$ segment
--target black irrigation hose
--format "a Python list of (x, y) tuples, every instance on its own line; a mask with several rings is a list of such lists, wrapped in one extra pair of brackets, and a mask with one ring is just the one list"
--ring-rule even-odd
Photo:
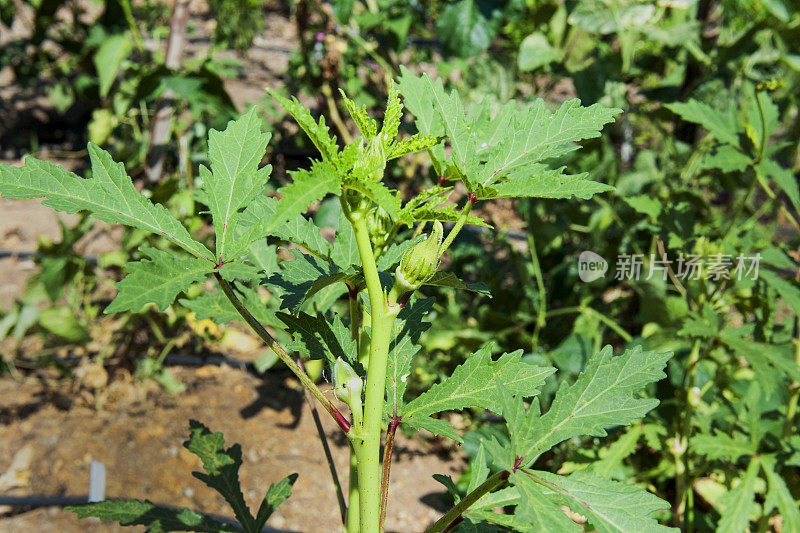
[[(0, 259), (5, 258), (30, 259), (37, 259), (51, 256), (53, 254), (46, 254), (39, 252), (11, 251), (12, 250), (0, 250)], [(91, 264), (96, 265), (98, 262), (98, 256), (81, 256), (83, 260)]]
[[(220, 366), (224, 364), (238, 369), (243, 370), (258, 376), (263, 375), (257, 369), (254, 362), (223, 356), (200, 356), (185, 354), (168, 354), (164, 360), (165, 364), (177, 366), (198, 366), (211, 365)], [(84, 359), (84, 356), (67, 356), (65, 357), (48, 357), (47, 359), (54, 361), (60, 364), (67, 365), (80, 362)], [(24, 362), (32, 364), (37, 364), (36, 360), (25, 360)]]
[[(74, 505), (86, 504), (89, 499), (85, 496), (45, 496), (31, 495), (29, 496), (0, 496), (0, 506), (6, 506), (29, 507), (35, 508), (42, 507), (64, 507)], [(229, 526), (240, 527), (237, 521), (230, 518), (212, 514), (203, 513), (219, 522)], [(265, 526), (260, 533), (298, 533), (290, 530), (281, 530), (272, 528)], [(160, 505), (163, 507), (178, 509), (172, 506)]]

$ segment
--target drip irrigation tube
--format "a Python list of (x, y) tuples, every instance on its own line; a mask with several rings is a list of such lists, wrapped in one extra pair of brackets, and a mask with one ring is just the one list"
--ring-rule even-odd
[[(31, 507), (31, 508), (46, 507), (63, 507), (88, 503), (88, 496), (49, 496), (31, 495), (29, 496), (0, 496), (0, 506)], [(230, 518), (217, 515), (204, 513), (208, 516), (220, 522), (230, 526), (239, 527), (239, 523)], [(295, 531), (278, 529), (268, 527), (264, 527), (261, 531), (263, 533), (299, 533)], [(176, 507), (165, 505), (159, 505), (162, 507), (177, 509)]]

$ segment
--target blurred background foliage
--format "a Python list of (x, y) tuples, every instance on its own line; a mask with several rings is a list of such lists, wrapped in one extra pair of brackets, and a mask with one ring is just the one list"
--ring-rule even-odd
[[(399, 74), (399, 65), (441, 75), (472, 102), (543, 99), (555, 105), (571, 97), (624, 109), (615, 124), (560, 164), (616, 188), (589, 201), (535, 200), (479, 205), (479, 213), (495, 227), (471, 229), (452, 247), (444, 267), (462, 278), (487, 283), (493, 297), (434, 289), (437, 299), (409, 387), (426, 390), (486, 342), (494, 342), (498, 353), (524, 348), (527, 360), (555, 365), (560, 371), (544, 392), (545, 403), (562, 381), (574, 380), (589, 355), (605, 344), (674, 351), (668, 378), (651, 391), (662, 403), (639, 424), (615, 431), (608, 446), (574, 438), (541, 460), (577, 471), (592, 463), (611, 479), (632, 479), (673, 503), (670, 521), (688, 531), (800, 530), (800, 438), (796, 433), (800, 382), (799, 149), (800, 21), (796, 4), (782, 0), (457, 0), (292, 1), (275, 5), (263, 0), (212, 0), (201, 15), (214, 21), (213, 31), (196, 33), (194, 14), (182, 29), (205, 43), (167, 66), (167, 44), (176, 27), (176, 7), (155, 1), (0, 0), (0, 21), (7, 29), (25, 25), (0, 47), (0, 68), (10, 70), (16, 90), (43, 86), (63, 139), (82, 147), (88, 139), (109, 149), (149, 191), (197, 232), (208, 226), (208, 217), (194, 206), (194, 174), (204, 159), (207, 128), (220, 128), (239, 112), (226, 82), (249, 76), (241, 66), (269, 17), (287, 17), (295, 35), (291, 57), (276, 87), (316, 106), (342, 140), (351, 140), (356, 128), (345, 120), (338, 88), (369, 109), (386, 97), (386, 80)], [(121, 361), (175, 393), (181, 390), (163, 363), (174, 349), (204, 357), (220, 351), (227, 333), (177, 303), (167, 311), (108, 317), (101, 315), (132, 246), (150, 238), (132, 230), (121, 236), (119, 250), (88, 259), (75, 251), (74, 244), (93, 227), (85, 218), (72, 227), (62, 225), (61, 243), (39, 242), (40, 272), (30, 280), (24, 297), (0, 317), (4, 370), (13, 374), (34, 365), (56, 365), (70, 375), (70, 358)], [(267, 99), (259, 103), (266, 130), (273, 131), (278, 183), (298, 163), (315, 154)], [(419, 159), (407, 159), (388, 169), (400, 190), (415, 191), (438, 179)], [(163, 176), (147, 179), (154, 127), (165, 101), (170, 110)], [(504, 439), (490, 412), (458, 414), (458, 426), (469, 431), (463, 450), (474, 455), (477, 433), (490, 432)], [(53, 131), (25, 138), (6, 130), (2, 137), (7, 159), (38, 151)], [(579, 280), (578, 255), (588, 249), (609, 261), (606, 275), (591, 283)], [(637, 255), (643, 259), (639, 280), (616, 276), (618, 258)], [(760, 255), (758, 276), (736, 279), (736, 257)], [(336, 203), (322, 203), (314, 216), (318, 226), (335, 228), (338, 218)], [(680, 276), (677, 258), (692, 256), (704, 265), (696, 280)], [(728, 277), (714, 277), (710, 264), (732, 257)], [(324, 309), (342, 304), (331, 293), (308, 303)], [(267, 311), (277, 309), (280, 295), (260, 294)], [(38, 336), (42, 349), (31, 355), (23, 340)], [(256, 366), (267, 369), (275, 359), (264, 353)]]

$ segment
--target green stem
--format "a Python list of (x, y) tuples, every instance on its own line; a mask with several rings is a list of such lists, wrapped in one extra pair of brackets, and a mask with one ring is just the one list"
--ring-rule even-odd
[(464, 225), (468, 217), (469, 213), (475, 202), (476, 201), (470, 199), (463, 208), (453, 228), (450, 232), (440, 248), (440, 257), (447, 250)]
[(539, 261), (532, 229), (529, 226), (528, 233), (528, 245), (537, 285), (539, 302), (536, 323), (532, 339), (532, 351), (536, 352), (538, 345), (538, 340), (540, 332), (546, 322), (546, 295), (542, 272)]
[[(347, 533), (359, 533), (359, 507), (358, 486), (357, 459), (354, 448), (351, 444), (350, 453), (348, 491), (348, 505), (344, 531)], [(361, 336), (361, 319), (362, 317), (358, 299), (359, 292), (357, 288), (348, 286), (349, 296), (350, 328), (351, 339), (356, 341), (357, 349), (358, 354), (363, 347)]]
[(357, 465), (357, 458), (353, 446), (351, 446), (349, 473), (349, 493), (346, 523), (346, 533), (359, 533), (360, 508), (359, 499), (359, 489)]
[(287, 353), (283, 348), (264, 327), (246, 308), (235, 293), (232, 286), (217, 272), (213, 273), (223, 292), (248, 325), (252, 328), (267, 345), (299, 379), (301, 382), (322, 405), (328, 413), (332, 416), (339, 426), (346, 434), (350, 434), (350, 424), (342, 414), (323, 393), (299, 365)]
[[(800, 383), (794, 381), (790, 387), (791, 392), (787, 408), (787, 413), (783, 429), (783, 435), (784, 439), (788, 439), (792, 433), (794, 419), (797, 412), (798, 402), (800, 398)], [(795, 344), (795, 361), (796, 365), (800, 366), (800, 332), (794, 340)], [(796, 319), (796, 328), (799, 329), (800, 323), (800, 319)]]
[(759, 170), (756, 167), (755, 172), (758, 183), (770, 199), (777, 203), (780, 211), (790, 222), (798, 233), (800, 233), (800, 224), (797, 220), (779, 200), (766, 181)]
[(624, 340), (627, 342), (631, 342), (634, 338), (627, 332), (615, 321), (606, 315), (590, 307), (578, 306), (572, 306), (550, 311), (545, 314), (548, 317), (575, 313), (587, 315), (593, 315), (610, 328)]
[[(364, 410), (363, 428), (359, 436), (351, 440), (358, 462), (357, 468), (359, 488), (360, 522), (360, 531), (364, 533), (380, 532), (380, 446), (386, 376), (391, 327), (399, 310), (399, 305), (389, 305), (379, 278), (365, 217), (366, 212), (349, 212), (349, 218), (354, 230), (370, 303), (371, 335)], [(393, 290), (391, 300), (396, 301), (397, 296)]]
[[(677, 446), (681, 447), (687, 442), (687, 446), (680, 454), (676, 454), (676, 479), (675, 512), (676, 527), (684, 528), (686, 506), (688, 502), (687, 492), (692, 490), (689, 468), (689, 452), (688, 443), (691, 437), (692, 402), (690, 398), (697, 368), (702, 357), (700, 349), (701, 343), (698, 338), (693, 343), (687, 362), (687, 367), (682, 382), (681, 388), (684, 392), (683, 409), (681, 413), (681, 425), (679, 429)], [(685, 525), (690, 532), (693, 528), (693, 524), (689, 523)]]
[(443, 516), (433, 525), (424, 532), (426, 533), (439, 533), (444, 531), (466, 511), (483, 496), (503, 484), (508, 480), (509, 474), (508, 470), (495, 473), (483, 483), (467, 495), (455, 506)]
[(119, 3), (122, 9), (127, 23), (128, 23), (130, 30), (133, 35), (137, 49), (140, 53), (144, 53), (145, 49), (142, 36), (132, 12), (130, 0), (123, 0)]
[(758, 106), (759, 113), (761, 125), (761, 135), (760, 144), (758, 148), (758, 155), (757, 153), (758, 162), (762, 162), (767, 140), (767, 136), (765, 114), (762, 102), (760, 96), (760, 91), (756, 91), (756, 99)]

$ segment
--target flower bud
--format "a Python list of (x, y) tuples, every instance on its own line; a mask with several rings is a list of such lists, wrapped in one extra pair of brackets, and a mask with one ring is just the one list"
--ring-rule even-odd
[(443, 226), (438, 220), (434, 222), (433, 232), (423, 240), (412, 247), (405, 252), (396, 271), (397, 282), (405, 286), (404, 288), (410, 291), (416, 289), (422, 284), (430, 279), (437, 271), (439, 266), (440, 250), (443, 238)]
[(386, 165), (386, 152), (385, 147), (379, 136), (367, 140), (362, 138), (359, 148), (360, 153), (358, 159), (354, 165), (354, 170), (360, 169), (366, 172), (367, 176), (375, 181), (379, 181), (383, 179), (384, 172)]
[(363, 386), (363, 381), (351, 366), (351, 365), (341, 358), (338, 358), (334, 364), (333, 373), (334, 393), (337, 398), (351, 406), (353, 401), (360, 402)]
[(385, 244), (394, 226), (391, 216), (386, 210), (379, 206), (369, 212), (367, 222), (368, 222), (370, 237), (376, 248), (382, 248)]

